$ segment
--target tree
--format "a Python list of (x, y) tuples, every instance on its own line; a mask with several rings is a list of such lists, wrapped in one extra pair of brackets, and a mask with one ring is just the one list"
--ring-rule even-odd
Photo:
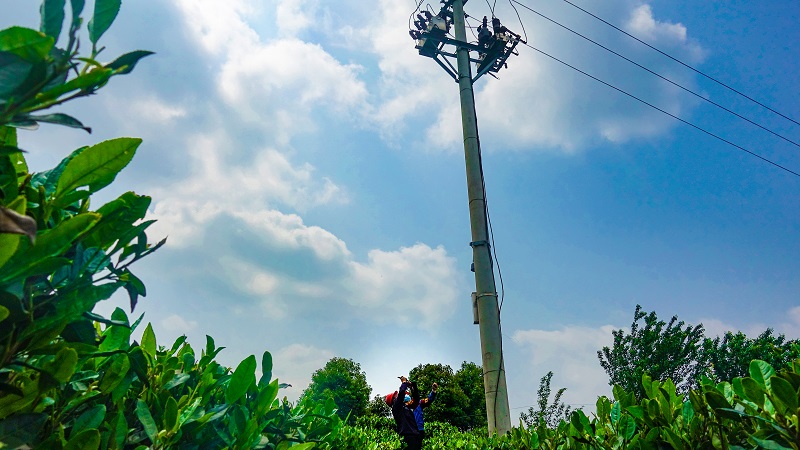
[(349, 424), (354, 424), (357, 418), (366, 414), (371, 391), (371, 387), (367, 384), (366, 375), (361, 369), (359, 364), (350, 359), (335, 357), (326, 363), (324, 367), (315, 371), (308, 387), (302, 395), (302, 399), (317, 402), (323, 402), (329, 398), (333, 399), (338, 409), (337, 414), (343, 419), (347, 418)]
[[(620, 329), (613, 332), (614, 342), (611, 348), (605, 347), (597, 353), (601, 365), (609, 376), (609, 385), (618, 385), (635, 395), (639, 400), (645, 396), (641, 383), (642, 375), (646, 373), (654, 380), (664, 381), (669, 378), (674, 382), (680, 392), (686, 392), (697, 384), (696, 376), (701, 359), (703, 332), (702, 324), (696, 326), (686, 325), (675, 316), (670, 319), (669, 323), (659, 320), (655, 312), (646, 313), (637, 304), (629, 335)], [(644, 326), (640, 328), (640, 322), (644, 318)]]
[(777, 371), (788, 368), (793, 360), (800, 357), (800, 343), (796, 340), (787, 340), (783, 334), (775, 336), (772, 329), (768, 328), (755, 339), (751, 339), (741, 332), (734, 333), (726, 332), (722, 338), (705, 339), (702, 346), (703, 364), (698, 367), (698, 377), (704, 375), (717, 382), (734, 380), (732, 378), (749, 376), (749, 370), (750, 362), (757, 359), (767, 362)]
[(386, 404), (385, 397), (382, 395), (378, 394), (373, 397), (373, 399), (368, 403), (366, 413), (368, 415), (380, 417), (391, 417), (391, 410), (390, 406)]
[(567, 388), (560, 388), (554, 397), (552, 403), (550, 403), (552, 372), (551, 371), (541, 378), (539, 388), (537, 392), (537, 408), (530, 407), (527, 412), (521, 413), (520, 419), (524, 422), (527, 427), (535, 427), (542, 423), (551, 428), (556, 428), (561, 420), (568, 420), (571, 413), (571, 408), (567, 405), (561, 402), (561, 398)]
[(467, 430), (486, 425), (486, 419), (485, 398), (481, 368), (472, 362), (463, 362), (460, 369), (455, 373), (449, 365), (439, 364), (421, 364), (409, 371), (409, 378), (419, 386), (421, 396), (426, 396), (430, 391), (432, 385), (435, 381), (439, 386), (437, 397), (434, 403), (425, 410), (426, 422), (445, 422), (455, 426), (462, 430)]

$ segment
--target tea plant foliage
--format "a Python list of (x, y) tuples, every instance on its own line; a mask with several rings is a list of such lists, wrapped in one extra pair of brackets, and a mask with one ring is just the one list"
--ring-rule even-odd
[[(261, 377), (255, 378), (259, 363), (253, 354), (234, 367), (225, 367), (215, 360), (222, 349), (208, 336), (204, 348), (196, 350), (182, 337), (171, 343), (160, 342), (149, 324), (144, 327), (141, 342), (132, 341), (131, 333), (141, 325), (142, 316), (133, 321), (118, 307), (108, 319), (93, 313), (94, 306), (121, 290), (127, 291), (132, 311), (146, 291), (144, 283), (131, 272), (131, 265), (158, 249), (165, 242), (151, 243), (145, 233), (152, 222), (145, 218), (151, 198), (129, 191), (94, 210), (90, 202), (96, 193), (109, 185), (133, 158), (142, 140), (128, 137), (112, 139), (72, 151), (54, 168), (41, 172), (30, 170), (16, 135), (19, 128), (34, 129), (43, 122), (90, 130), (77, 119), (60, 113), (40, 114), (36, 113), (97, 91), (115, 76), (130, 73), (138, 61), (152, 52), (136, 50), (104, 63), (99, 62), (100, 41), (120, 11), (120, 0), (96, 0), (88, 26), (91, 54), (78, 56), (78, 36), (83, 20), (84, 0), (44, 0), (41, 5), (40, 30), (16, 27), (0, 31), (0, 448), (36, 448), (62, 450), (133, 449), (327, 449), (342, 424), (333, 401), (292, 403), (278, 397), (282, 384), (272, 377), (272, 356), (265, 351), (260, 360)], [(66, 21), (65, 48), (56, 47)]]

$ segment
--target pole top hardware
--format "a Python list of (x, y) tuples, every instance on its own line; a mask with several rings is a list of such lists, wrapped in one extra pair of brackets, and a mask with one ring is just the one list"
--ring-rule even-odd
[(477, 44), (461, 41), (447, 36), (454, 21), (454, 14), (452, 10), (454, 0), (440, 0), (443, 5), (439, 13), (435, 16), (427, 11), (422, 11), (414, 22), (415, 29), (409, 30), (409, 34), (416, 42), (415, 48), (419, 51), (420, 55), (432, 58), (457, 82), (458, 78), (458, 71), (450, 60), (457, 57), (456, 52), (461, 49), (477, 53), (477, 58), (470, 55), (469, 61), (476, 64), (476, 72), (471, 81), (475, 82), (483, 75), (488, 73), (492, 76), (507, 65), (506, 61), (512, 54), (517, 55), (515, 48), (519, 42), (525, 42), (520, 35), (503, 26), (498, 18), (493, 17), (490, 24), (485, 16), (482, 25), (478, 27), (479, 40)]
[(474, 241), (469, 243), (470, 247), (484, 246), (484, 245), (488, 247), (490, 246), (489, 242), (486, 240), (482, 240), (478, 241)]

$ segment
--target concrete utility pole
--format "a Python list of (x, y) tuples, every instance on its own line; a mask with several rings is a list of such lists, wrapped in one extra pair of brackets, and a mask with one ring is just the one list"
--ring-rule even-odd
[[(489, 433), (503, 435), (511, 429), (510, 415), (503, 357), (498, 300), (494, 276), (487, 220), (484, 182), (473, 89), (473, 82), (483, 74), (499, 71), (520, 40), (519, 36), (509, 31), (495, 19), (494, 35), (488, 31), (484, 20), (484, 34), (489, 37), (477, 45), (467, 42), (464, 8), (465, 0), (445, 0), (443, 10), (436, 16), (419, 14), (416, 24), (418, 31), (410, 30), (421, 55), (431, 57), (455, 79), (459, 84), (470, 217), (476, 291), (473, 295), (473, 306), (476, 313), (475, 323), (479, 324), (486, 406)], [(477, 76), (473, 78), (470, 62), (477, 63)], [(447, 37), (451, 24), (455, 30), (455, 40)], [(470, 51), (478, 52), (479, 59), (471, 59)], [(456, 58), (457, 68), (445, 57)], [(455, 46), (455, 55), (445, 47)]]
[[(471, 68), (468, 48), (459, 47), (457, 51), (457, 62), (468, 192), (473, 255), (476, 289), (476, 297), (482, 354), (482, 361), (489, 434), (496, 432), (501, 436), (511, 429), (509, 406), (502, 350), (502, 341), (498, 303), (489, 240), (483, 178)], [(454, 0), (453, 5), (454, 28), (456, 40), (466, 42), (466, 30), (462, 0)]]

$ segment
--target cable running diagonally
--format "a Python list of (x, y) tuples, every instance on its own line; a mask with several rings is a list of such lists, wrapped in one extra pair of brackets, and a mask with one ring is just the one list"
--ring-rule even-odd
[(705, 129), (677, 116), (646, 101), (617, 87), (594, 76), (541, 50), (526, 43), (524, 45), (574, 70), (617, 91), (630, 97), (652, 108), (677, 120), (721, 141), (762, 160), (787, 172), (796, 176), (800, 177), (800, 173), (794, 171), (743, 147)]
[(739, 95), (783, 118), (792, 122), (797, 125), (800, 125), (800, 122), (768, 106), (713, 77), (657, 48), (611, 23), (584, 9), (568, 0), (562, 0), (566, 3), (585, 13), (633, 39), (659, 53), (710, 80)]
[(584, 39), (626, 61), (693, 95), (698, 98), (711, 104), (775, 136), (800, 148), (800, 143), (799, 143), (776, 132), (736, 112), (687, 88), (656, 72), (609, 48), (578, 32), (546, 16), (516, 0), (509, 0), (560, 27)]

